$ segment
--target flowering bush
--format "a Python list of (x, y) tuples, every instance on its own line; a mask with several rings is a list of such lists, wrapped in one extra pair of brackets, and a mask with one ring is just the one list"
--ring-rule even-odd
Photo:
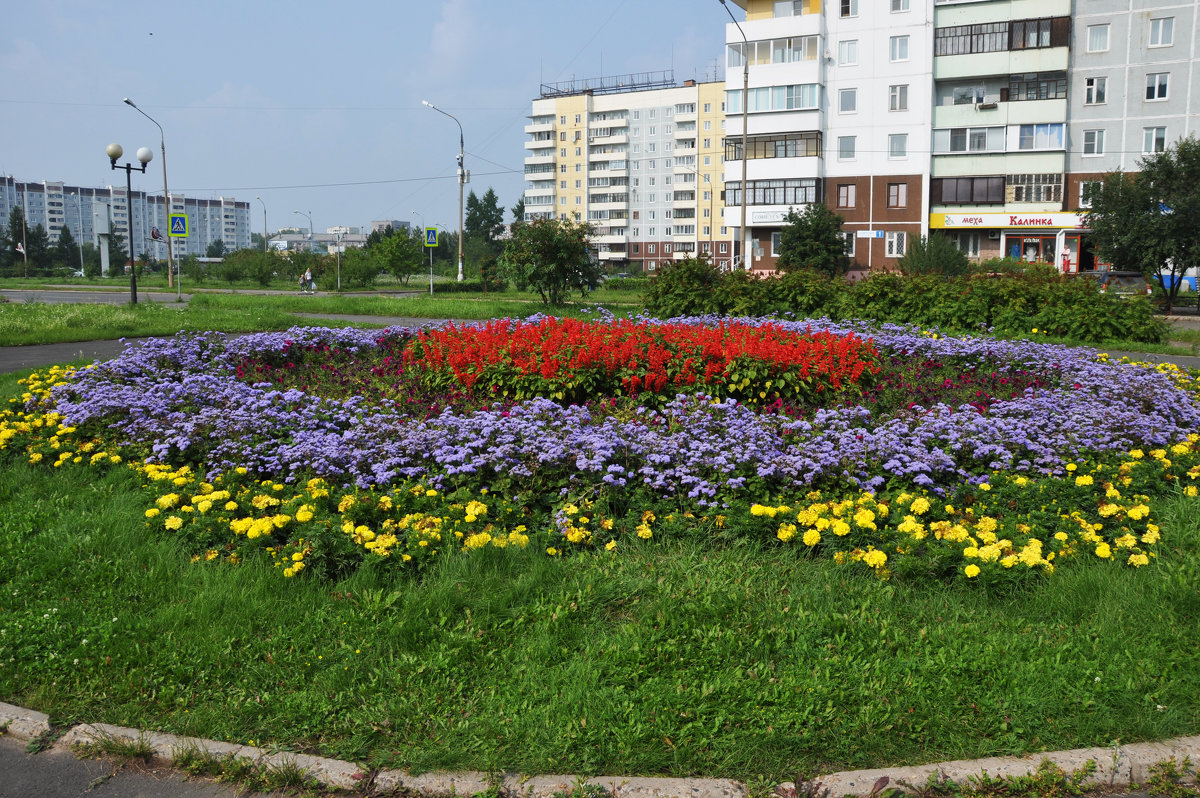
[[(444, 331), (304, 329), (231, 338), (215, 334), (149, 341), (107, 364), (31, 377), (20, 403), (0, 416), (0, 447), (46, 464), (115, 467), (138, 461), (150, 487), (148, 523), (187, 540), (200, 560), (238, 560), (261, 550), (288, 576), (309, 572), (337, 574), (364, 564), (417, 566), (446, 550), (532, 546), (555, 554), (582, 548), (614, 549), (680, 534), (749, 535), (889, 576), (917, 574), (985, 582), (1053, 572), (1056, 565), (1081, 555), (1137, 566), (1151, 561), (1158, 538), (1153, 500), (1168, 491), (1196, 491), (1200, 474), (1196, 380), (1181, 370), (1110, 362), (1092, 351), (1029, 343), (948, 337), (907, 327), (688, 319), (657, 327), (649, 320), (602, 329), (537, 320)], [(663, 376), (665, 395), (604, 396), (580, 404), (540, 397), (493, 402), (474, 393), (494, 365), (513, 386), (545, 354), (549, 382), (593, 368), (596, 382), (620, 393), (629, 361), (605, 353), (628, 344), (625, 357), (648, 357), (644, 375)], [(821, 408), (811, 396), (768, 394), (781, 374), (818, 361), (833, 352), (818, 369), (834, 401)], [(691, 372), (706, 389), (677, 392), (681, 352), (695, 353)], [(427, 381), (439, 369), (456, 387), (439, 391)], [(466, 346), (480, 346), (478, 367), (456, 357)], [(402, 347), (419, 340), (408, 369)], [(503, 355), (481, 344), (508, 342)]]

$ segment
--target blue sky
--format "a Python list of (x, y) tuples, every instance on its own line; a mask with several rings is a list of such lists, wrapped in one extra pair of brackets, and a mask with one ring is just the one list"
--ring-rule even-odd
[(156, 155), (146, 176), (134, 173), (135, 189), (162, 192), (159, 129), (121, 101), (128, 96), (165, 128), (170, 189), (198, 197), (230, 196), (253, 203), (253, 228), (259, 231), (265, 200), (269, 229), (309, 223), (293, 210), (310, 211), (318, 231), (333, 225), (363, 226), (375, 219), (401, 219), (457, 227), (458, 200), (455, 170), (459, 131), (453, 121), (420, 104), (424, 98), (460, 119), (475, 193), (494, 187), (507, 213), (523, 191), (524, 125), (541, 83), (673, 68), (676, 81), (723, 79), (722, 48), (728, 16), (717, 0), (509, 0), (446, 0), (442, 2), (267, 2), (240, 0), (99, 2), (90, 0), (38, 0), (6, 5), (0, 60), (0, 172), (26, 181), (61, 180), (71, 185), (98, 186), (123, 183), (122, 173), (110, 171), (104, 148), (111, 141), (121, 143), (131, 161), (138, 146), (151, 146)]

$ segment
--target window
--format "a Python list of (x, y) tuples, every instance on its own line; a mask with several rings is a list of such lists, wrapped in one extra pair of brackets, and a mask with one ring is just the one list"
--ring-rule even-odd
[(970, 25), (944, 27), (935, 29), (935, 55), (939, 56), (1004, 51), (1008, 49), (1009, 22), (993, 22)]
[(909, 60), (909, 37), (908, 35), (890, 37), (890, 61), (895, 62), (905, 61)]
[(1105, 132), (1102, 128), (1098, 130), (1085, 130), (1084, 134), (1083, 151), (1084, 155), (1102, 155), (1104, 152), (1104, 144)]
[(581, 123), (581, 116), (580, 114), (576, 114), (574, 118), (574, 123), (577, 125)]
[(581, 147), (576, 147), (574, 153), (576, 157), (577, 157), (581, 156), (582, 152), (581, 151)]
[(567, 187), (567, 181), (565, 180), (560, 180), (560, 189), (566, 189)]
[(843, 89), (839, 90), (839, 113), (853, 113), (857, 111), (856, 94), (856, 89)]
[(1060, 123), (1051, 123), (1048, 124), (1021, 125), (1019, 129), (1019, 149), (1026, 150), (1061, 149), (1064, 147), (1064, 125)]
[(778, 257), (780, 253), (781, 237), (781, 232), (771, 232), (771, 257)]
[(953, 235), (951, 240), (959, 250), (969, 257), (978, 257), (979, 253), (981, 236), (976, 232), (970, 232), (966, 233), (957, 233)]
[(844, 40), (839, 42), (839, 54), (838, 63), (842, 66), (856, 65), (858, 61), (857, 55), (858, 51), (858, 40)]
[[(656, 254), (656, 244), (651, 243), (647, 245), (647, 250), (648, 254)], [(654, 233), (653, 228), (651, 231), (651, 235), (655, 234)]]
[(566, 132), (561, 130), (560, 135), (560, 141), (566, 142)]
[(575, 181), (575, 188), (581, 188), (581, 185), (582, 181), (578, 179), (576, 180)]
[(1166, 127), (1153, 127), (1151, 128), (1144, 128), (1144, 135), (1143, 154), (1159, 153), (1165, 151), (1166, 131)]
[(891, 0), (891, 12), (893, 13), (906, 12), (910, 10), (910, 0)]
[(1147, 78), (1145, 96), (1146, 100), (1161, 100), (1167, 98), (1168, 77), (1169, 73), (1148, 73)]
[(565, 125), (566, 123), (566, 116), (561, 114), (560, 119), (560, 124)]
[(889, 183), (887, 186), (887, 207), (892, 208), (903, 208), (907, 206), (907, 183)]
[(560, 157), (561, 157), (565, 158), (567, 153), (566, 148), (560, 148)]
[(565, 164), (561, 164), (560, 167), (560, 173), (566, 173), (567, 171), (567, 165)]
[[(746, 183), (749, 194), (749, 205), (804, 205), (822, 200), (818, 191), (818, 181), (814, 178), (788, 178), (790, 179), (753, 180)], [(736, 206), (741, 204), (741, 184), (738, 180), (726, 183), (725, 201), (727, 206)]]
[(888, 139), (888, 158), (902, 158), (907, 157), (907, 134), (889, 134)]
[(1149, 46), (1154, 47), (1161, 47), (1173, 45), (1173, 17), (1150, 19), (1150, 27)]
[(1102, 181), (1081, 181), (1078, 208), (1090, 208), (1092, 205), (1092, 199), (1096, 191), (1098, 191), (1102, 185)]
[(930, 202), (934, 205), (964, 205), (1003, 204), (1005, 200), (1005, 178), (1001, 176), (982, 177), (935, 178), (930, 181)]
[(854, 231), (842, 231), (838, 234), (843, 238), (843, 254), (849, 257), (853, 257), (855, 253), (855, 243), (856, 235)]
[(1009, 50), (1016, 50), (1042, 48), (1051, 46), (1051, 39), (1052, 19), (1044, 19), (1015, 21), (1011, 23), (1010, 43)]
[(889, 111), (903, 111), (908, 110), (908, 84), (902, 84), (889, 86)]
[(1106, 77), (1092, 77), (1085, 80), (1085, 97), (1084, 101), (1085, 105), (1105, 104), (1106, 100), (1106, 91), (1107, 81)]
[(707, 114), (711, 112), (711, 103), (704, 103), (703, 106), (703, 112)]
[(1004, 152), (1005, 127), (1000, 126), (990, 127), (941, 129), (933, 131), (933, 153)]
[(886, 247), (886, 255), (889, 257), (901, 257), (905, 254), (906, 248), (906, 232), (890, 232), (885, 235)]
[(811, 0), (777, 0), (774, 3), (774, 17), (783, 17), (794, 16), (811, 13)]
[(856, 201), (856, 184), (839, 184), (837, 187), (837, 208), (854, 208)]
[(1087, 52), (1103, 52), (1109, 50), (1109, 24), (1102, 24), (1100, 25), (1091, 25), (1087, 27), (1088, 40), (1087, 41)]
[(838, 137), (838, 160), (850, 160), (855, 158), (855, 153), (856, 137), (851, 136)]
[(853, 17), (858, 15), (858, 0), (841, 0), (840, 7), (841, 8), (840, 15), (842, 17)]
[(1010, 75), (1007, 98), (1001, 90), (1001, 101), (1024, 101), (1054, 99), (1065, 99), (1067, 95), (1067, 83), (1065, 73), (1042, 73)]
[(1059, 173), (1047, 174), (1013, 174), (1007, 176), (1007, 190), (1009, 201), (1017, 203), (1025, 202), (1036, 203), (1061, 202), (1062, 196), (1063, 175)]

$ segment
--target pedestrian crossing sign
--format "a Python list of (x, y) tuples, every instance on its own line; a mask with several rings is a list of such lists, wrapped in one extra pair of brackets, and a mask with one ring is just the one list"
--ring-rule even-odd
[(169, 214), (169, 235), (172, 237), (188, 237), (189, 233), (188, 226), (188, 218), (186, 214), (181, 213), (179, 214)]
[(438, 231), (436, 227), (427, 227), (424, 229), (425, 237), (425, 242), (424, 246), (427, 248), (434, 248), (438, 246)]

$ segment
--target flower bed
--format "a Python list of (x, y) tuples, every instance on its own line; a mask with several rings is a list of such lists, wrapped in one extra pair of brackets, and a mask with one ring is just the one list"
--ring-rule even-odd
[[(612, 548), (674, 534), (751, 535), (871, 568), (882, 576), (911, 572), (985, 580), (1053, 571), (1054, 562), (1082, 553), (1135, 565), (1149, 561), (1158, 538), (1151, 502), (1165, 490), (1195, 489), (1200, 408), (1181, 375), (1098, 359), (1094, 352), (1030, 343), (944, 337), (906, 327), (714, 319), (586, 325), (537, 319), (439, 331), (299, 329), (230, 339), (216, 334), (151, 341), (111, 362), (73, 374), (42, 407), (31, 392), (29, 409), (49, 411), (42, 432), (62, 421), (72, 432), (22, 441), (31, 455), (48, 456), (70, 439), (64, 464), (103, 449), (160, 466), (190, 494), (166, 529), (185, 532), (215, 558), (268, 548), (286, 571), (314, 557), (338, 572), (364, 559), (410, 562), (421, 530), (438, 532), (421, 550), (519, 545), (531, 534), (553, 554), (583, 546)], [(287, 511), (255, 506), (249, 493), (265, 480)], [(346, 516), (351, 506), (377, 508), (370, 520)], [(553, 395), (527, 398), (541, 379)], [(218, 510), (205, 494), (229, 492)]]

